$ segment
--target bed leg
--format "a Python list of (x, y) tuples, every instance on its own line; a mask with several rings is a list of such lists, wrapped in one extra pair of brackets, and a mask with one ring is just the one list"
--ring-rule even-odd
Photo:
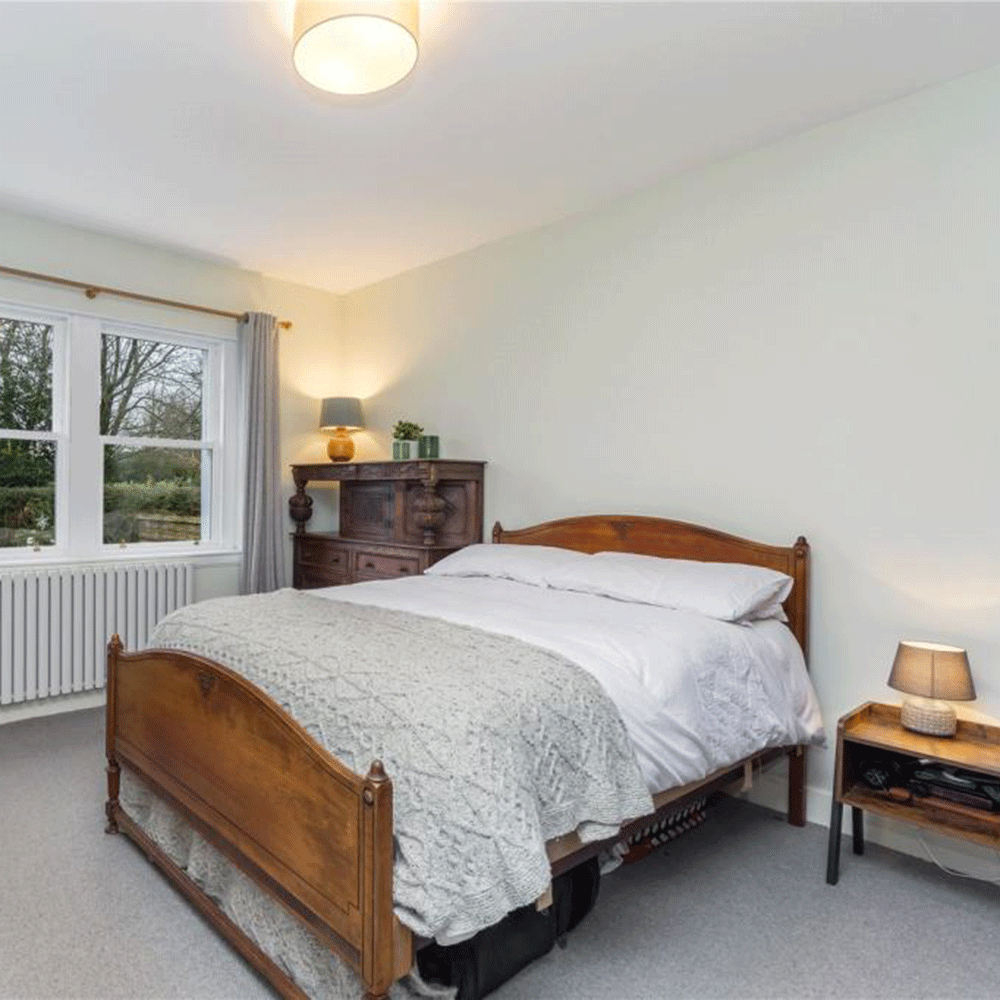
[(120, 766), (114, 761), (110, 759), (107, 767), (108, 797), (105, 808), (107, 823), (105, 829), (106, 834), (117, 834), (119, 830), (117, 819), (117, 813), (119, 801)]
[(800, 827), (804, 826), (806, 821), (805, 808), (806, 756), (807, 751), (805, 746), (798, 746), (789, 750), (788, 791), (788, 824)]
[(107, 651), (107, 697), (105, 734), (106, 746), (108, 797), (105, 808), (107, 823), (104, 831), (109, 834), (119, 833), (117, 818), (119, 803), (120, 767), (115, 757), (115, 740), (117, 724), (117, 675), (119, 659), (124, 647), (118, 634), (114, 634), (108, 644)]

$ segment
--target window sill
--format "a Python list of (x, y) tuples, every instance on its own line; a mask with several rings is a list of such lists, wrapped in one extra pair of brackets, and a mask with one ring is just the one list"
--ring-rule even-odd
[(133, 549), (104, 552), (100, 554), (86, 557), (63, 555), (43, 551), (36, 553), (0, 554), (0, 571), (7, 569), (23, 569), (39, 567), (52, 567), (154, 562), (191, 562), (199, 566), (240, 564), (242, 554), (240, 550), (208, 550), (202, 549), (158, 551), (154, 548), (146, 548), (140, 551)]

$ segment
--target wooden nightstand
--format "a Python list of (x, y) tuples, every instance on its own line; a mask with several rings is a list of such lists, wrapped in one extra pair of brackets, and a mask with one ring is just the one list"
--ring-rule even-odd
[(1000, 849), (1000, 812), (990, 812), (932, 795), (926, 797), (912, 796), (907, 800), (903, 791), (892, 794), (871, 788), (862, 778), (864, 766), (876, 759), (893, 757), (904, 764), (918, 760), (927, 760), (980, 774), (985, 778), (1000, 780), (1000, 727), (959, 720), (956, 736), (948, 738), (925, 736), (901, 727), (899, 707), (869, 702), (841, 718), (838, 724), (836, 764), (828, 850), (827, 883), (836, 885), (839, 875), (842, 812), (845, 804), (852, 807), (853, 851), (860, 856), (864, 849), (863, 814), (864, 810)]

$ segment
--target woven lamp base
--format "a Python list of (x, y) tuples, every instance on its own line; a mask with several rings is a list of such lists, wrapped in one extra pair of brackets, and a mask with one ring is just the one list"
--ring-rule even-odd
[(904, 699), (901, 709), (901, 723), (904, 728), (920, 733), (942, 737), (955, 736), (957, 724), (956, 712), (952, 706), (944, 702), (927, 699)]

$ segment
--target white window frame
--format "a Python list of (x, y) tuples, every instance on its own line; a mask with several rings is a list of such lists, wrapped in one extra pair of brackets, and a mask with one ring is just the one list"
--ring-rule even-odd
[[(108, 561), (174, 557), (199, 558), (236, 557), (240, 551), (242, 524), (242, 499), (239, 487), (243, 438), (239, 416), (239, 346), (237, 340), (83, 313), (51, 311), (0, 300), (0, 312), (6, 317), (53, 325), (53, 419), (51, 432), (0, 432), (0, 436), (56, 441), (56, 544), (35, 550), (24, 547), (0, 549), (0, 565)], [(185, 441), (100, 435), (101, 337), (105, 333), (190, 347), (207, 351), (202, 399), (203, 421), (202, 441)], [(210, 482), (203, 481), (203, 511), (208, 508), (208, 523), (203, 523), (203, 540), (120, 544), (103, 543), (103, 486), (104, 444), (119, 443), (139, 447), (180, 446), (198, 451), (208, 446), (212, 454)]]
[(31, 554), (58, 555), (67, 546), (69, 527), (69, 507), (67, 491), (59, 487), (68, 480), (69, 450), (66, 432), (68, 421), (68, 390), (67, 367), (69, 318), (65, 313), (47, 311), (12, 303), (0, 302), (0, 311), (5, 319), (49, 325), (52, 329), (52, 347), (53, 353), (51, 426), (49, 431), (22, 431), (0, 427), (0, 438), (15, 440), (53, 441), (56, 446), (54, 520), (55, 543), (36, 550), (29, 546), (0, 548), (0, 561), (18, 561)]

